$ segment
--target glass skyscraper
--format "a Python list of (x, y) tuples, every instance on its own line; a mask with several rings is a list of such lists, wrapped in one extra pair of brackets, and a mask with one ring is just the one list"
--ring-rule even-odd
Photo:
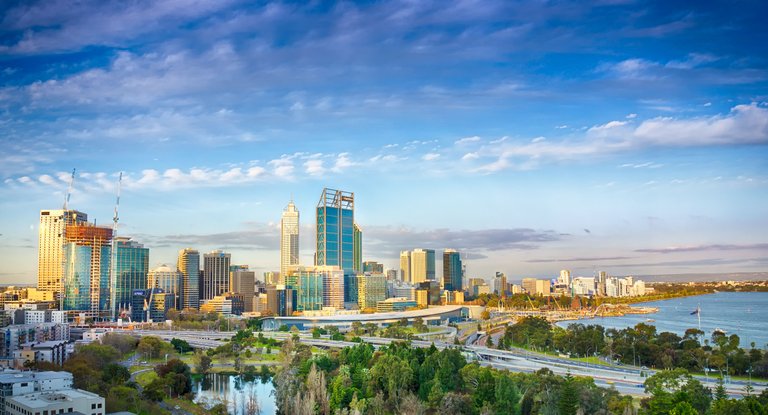
[(63, 310), (85, 312), (92, 317), (100, 317), (103, 312), (109, 312), (110, 255), (111, 251), (112, 228), (98, 227), (89, 223), (66, 225), (66, 244), (64, 248), (65, 261), (64, 266)]
[(443, 279), (444, 289), (448, 291), (463, 291), (462, 282), (462, 262), (458, 251), (451, 249), (446, 249), (443, 253)]
[(326, 265), (337, 266), (346, 271), (355, 271), (355, 234), (354, 211), (354, 193), (325, 188), (318, 203), (316, 212), (317, 226), (316, 230), (317, 236), (316, 265), (321, 266)]
[(114, 302), (118, 316), (127, 312), (132, 302), (133, 291), (147, 288), (147, 281), (149, 258), (149, 249), (144, 247), (143, 245), (126, 237), (117, 237), (115, 242), (116, 250), (115, 260), (116, 264), (115, 273), (115, 283)]
[(182, 283), (180, 303), (182, 309), (188, 308), (198, 310), (200, 297), (199, 289), (200, 275), (200, 258), (199, 251), (191, 248), (187, 248), (179, 251), (177, 266), (178, 270), (182, 273)]

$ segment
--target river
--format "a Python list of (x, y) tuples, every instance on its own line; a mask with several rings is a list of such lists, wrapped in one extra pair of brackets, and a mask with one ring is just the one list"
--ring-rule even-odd
[(229, 415), (246, 415), (254, 412), (248, 410), (250, 402), (255, 399), (258, 403), (259, 415), (272, 415), (276, 413), (275, 397), (273, 393), (274, 389), (271, 379), (263, 384), (258, 376), (252, 381), (244, 381), (239, 376), (222, 374), (208, 374), (203, 381), (193, 383), (193, 390), (195, 394), (194, 402), (209, 408), (220, 403), (227, 404)]
[[(710, 338), (715, 329), (724, 330), (728, 335), (737, 334), (740, 338), (740, 346), (748, 349), (753, 341), (758, 349), (768, 347), (768, 292), (721, 292), (713, 294), (679, 298), (635, 304), (641, 306), (657, 307), (659, 311), (653, 314), (637, 314), (618, 317), (603, 317), (582, 319), (577, 321), (584, 324), (597, 324), (609, 328), (621, 329), (633, 326), (640, 322), (655, 325), (658, 332), (668, 331), (683, 335), (688, 328), (699, 328), (698, 316), (693, 312), (700, 306), (701, 329), (705, 332), (706, 338)], [(572, 320), (557, 323), (561, 328), (576, 322)]]

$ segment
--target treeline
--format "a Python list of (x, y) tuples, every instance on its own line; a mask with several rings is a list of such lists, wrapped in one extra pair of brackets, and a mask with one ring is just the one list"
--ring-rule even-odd
[(579, 296), (573, 297), (563, 294), (557, 296), (553, 295), (546, 296), (538, 295), (531, 295), (523, 293), (510, 295), (503, 298), (496, 294), (481, 294), (472, 301), (474, 304), (494, 308), (500, 305), (508, 309), (529, 310), (574, 310), (584, 308), (595, 308), (602, 304), (629, 304), (654, 301), (713, 293), (713, 290), (695, 287), (676, 285), (674, 290), (665, 291), (643, 296), (629, 297), (597, 297)]
[(284, 342), (281, 351), (282, 365), (274, 379), (277, 406), (281, 414), (309, 415), (314, 414), (455, 414), (490, 415), (500, 414), (523, 415), (542, 413), (572, 415), (579, 413), (592, 414), (635, 414), (631, 397), (621, 395), (614, 390), (597, 387), (591, 378), (560, 377), (545, 368), (535, 374), (511, 373), (480, 366), (477, 362), (469, 363), (459, 349), (415, 348), (408, 342), (394, 342), (375, 351), (371, 344), (362, 344), (313, 356), (309, 346), (300, 343), (297, 337)]
[(655, 326), (643, 323), (624, 329), (606, 329), (599, 325), (570, 324), (566, 329), (553, 325), (543, 318), (531, 316), (522, 319), (507, 328), (499, 343), (499, 348), (509, 348), (513, 346), (529, 348), (536, 350), (566, 354), (573, 357), (598, 356), (610, 361), (618, 361), (623, 363), (662, 369), (684, 368), (689, 371), (703, 373), (706, 369), (713, 370), (722, 375), (751, 375), (768, 379), (768, 352), (760, 350), (753, 342), (748, 350), (740, 347), (740, 338), (735, 333), (729, 336), (722, 333), (715, 333), (709, 338), (704, 338), (704, 332), (697, 329), (688, 329), (682, 337), (674, 333), (664, 332), (658, 333)]

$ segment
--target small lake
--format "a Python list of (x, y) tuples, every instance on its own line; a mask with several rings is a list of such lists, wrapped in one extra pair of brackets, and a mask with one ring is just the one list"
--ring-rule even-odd
[(264, 384), (258, 376), (253, 380), (246, 381), (239, 376), (222, 374), (207, 374), (204, 379), (193, 383), (193, 390), (195, 394), (194, 402), (209, 408), (222, 402), (227, 405), (229, 414), (234, 415), (247, 415), (254, 414), (253, 407), (254, 401), (258, 403), (259, 415), (274, 415), (276, 411), (274, 389), (271, 378)]
[(621, 329), (634, 326), (642, 322), (656, 326), (658, 332), (673, 332), (682, 336), (688, 328), (698, 328), (699, 323), (697, 314), (690, 314), (700, 307), (701, 328), (705, 333), (706, 338), (710, 338), (714, 329), (723, 329), (728, 335), (737, 334), (740, 338), (740, 347), (748, 348), (753, 341), (756, 348), (766, 348), (768, 341), (768, 292), (722, 292), (713, 294), (642, 303), (635, 305), (657, 307), (659, 311), (653, 314), (626, 315), (619, 317), (603, 317), (559, 322), (557, 326), (566, 327), (570, 324), (577, 322), (587, 325), (595, 324), (610, 328)]

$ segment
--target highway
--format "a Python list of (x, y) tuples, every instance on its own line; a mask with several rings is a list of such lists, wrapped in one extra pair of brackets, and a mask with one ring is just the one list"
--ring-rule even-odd
[[(508, 370), (516, 372), (535, 372), (545, 367), (560, 375), (570, 374), (574, 376), (585, 376), (592, 377), (597, 385), (605, 387), (614, 387), (623, 394), (646, 395), (643, 385), (646, 378), (641, 375), (641, 368), (630, 366), (611, 366), (587, 363), (538, 353), (522, 349), (498, 350), (476, 345), (465, 345), (460, 348), (479, 364), (502, 370)], [(174, 338), (185, 340), (193, 347), (206, 349), (220, 346), (224, 340), (229, 340), (236, 332), (183, 331), (163, 330), (134, 330), (132, 334), (140, 336), (153, 335), (168, 341)], [(326, 348), (353, 346), (358, 343), (342, 341), (332, 341), (326, 336), (316, 339), (307, 333), (300, 333), (301, 342), (314, 346)], [(458, 346), (451, 343), (436, 341), (412, 340), (411, 344), (416, 347), (429, 347), (433, 344), (439, 349)], [(747, 381), (731, 381), (726, 387), (728, 393), (732, 395), (743, 395)], [(377, 347), (389, 344), (394, 341), (403, 341), (398, 339), (375, 337), (360, 337), (363, 341)], [(294, 334), (285, 332), (261, 332), (266, 337), (283, 340)], [(716, 385), (716, 379), (696, 376), (704, 385), (714, 389)], [(768, 386), (764, 383), (753, 382), (754, 393), (758, 394)], [(651, 376), (655, 370), (642, 370)]]

